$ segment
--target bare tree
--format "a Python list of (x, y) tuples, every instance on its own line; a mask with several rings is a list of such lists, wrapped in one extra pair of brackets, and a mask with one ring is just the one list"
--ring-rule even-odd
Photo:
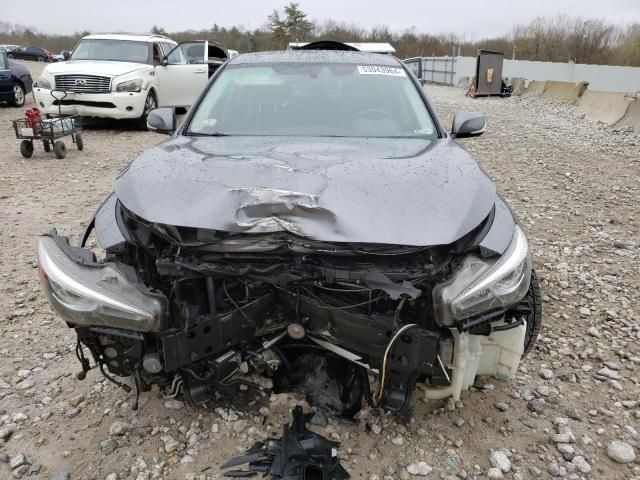
[[(454, 46), (460, 46), (464, 55), (473, 55), (481, 48), (504, 52), (509, 55), (515, 50), (517, 59), (548, 61), (640, 66), (640, 24), (618, 27), (599, 19), (585, 19), (578, 17), (561, 16), (550, 18), (537, 18), (525, 25), (516, 25), (509, 36), (499, 36), (472, 42), (455, 33), (435, 35), (417, 31), (416, 27), (394, 32), (384, 25), (366, 29), (352, 23), (340, 23), (330, 20), (314, 25), (296, 3), (289, 3), (281, 13), (275, 9), (261, 28), (249, 30), (242, 26), (227, 27), (214, 23), (211, 29), (197, 31), (193, 30), (169, 33), (172, 38), (181, 41), (209, 38), (229, 47), (242, 51), (253, 51), (283, 49), (289, 41), (311, 41), (325, 39), (347, 42), (389, 42), (394, 45), (400, 58), (450, 55)], [(40, 33), (36, 29), (0, 20), (0, 44), (36, 45), (55, 51), (73, 48), (79, 39), (90, 32), (77, 32), (71, 35), (52, 35)], [(152, 31), (167, 34), (164, 28), (155, 25)]]

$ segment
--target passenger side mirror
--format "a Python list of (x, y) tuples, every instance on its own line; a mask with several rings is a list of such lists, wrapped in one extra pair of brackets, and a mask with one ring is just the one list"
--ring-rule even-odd
[(68, 50), (64, 50), (61, 52), (63, 57), (65, 61), (69, 59), (71, 55), (69, 51)]
[(176, 130), (176, 113), (174, 108), (166, 107), (155, 109), (150, 112), (147, 117), (147, 126), (149, 130), (170, 134)]
[(486, 126), (485, 118), (483, 114), (476, 112), (458, 112), (454, 117), (451, 132), (452, 136), (459, 138), (475, 136), (484, 133)]

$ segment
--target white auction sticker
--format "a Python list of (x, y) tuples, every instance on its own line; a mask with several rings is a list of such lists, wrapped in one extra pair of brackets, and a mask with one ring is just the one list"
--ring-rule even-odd
[(393, 76), (406, 77), (406, 73), (404, 69), (400, 68), (380, 66), (359, 66), (357, 67), (359, 74), (367, 75), (384, 75)]

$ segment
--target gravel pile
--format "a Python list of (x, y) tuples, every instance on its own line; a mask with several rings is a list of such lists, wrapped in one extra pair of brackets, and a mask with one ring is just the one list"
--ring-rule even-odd
[[(637, 208), (640, 197), (640, 136), (595, 125), (573, 116), (571, 106), (535, 99), (467, 99), (459, 88), (426, 87), (448, 126), (455, 111), (476, 110), (486, 113), (489, 127), (484, 137), (461, 140), (496, 181), (498, 189), (518, 213), (533, 245), (534, 261), (543, 286), (545, 325), (539, 343), (509, 384), (485, 378), (459, 402), (424, 402), (415, 396), (411, 421), (405, 424), (371, 409), (362, 411), (357, 425), (341, 425), (327, 418), (312, 427), (326, 437), (342, 442), (341, 462), (353, 477), (373, 480), (417, 477), (450, 479), (501, 478), (631, 479), (639, 477), (640, 419), (640, 325), (637, 301), (640, 296), (640, 219)], [(233, 405), (223, 403), (210, 410), (194, 410), (178, 401), (168, 401), (149, 393), (142, 397), (139, 411), (131, 411), (134, 399), (92, 371), (83, 382), (76, 380), (75, 335), (53, 314), (39, 290), (34, 248), (35, 236), (55, 226), (75, 238), (111, 187), (114, 176), (138, 153), (163, 139), (160, 135), (127, 129), (119, 124), (101, 124), (85, 131), (85, 152), (71, 150), (63, 162), (38, 148), (30, 161), (20, 157), (8, 120), (19, 115), (17, 109), (1, 108), (0, 113), (0, 206), (2, 254), (0, 258), (0, 478), (93, 479), (219, 479), (218, 465), (262, 439), (278, 434), (300, 397), (245, 391)]]

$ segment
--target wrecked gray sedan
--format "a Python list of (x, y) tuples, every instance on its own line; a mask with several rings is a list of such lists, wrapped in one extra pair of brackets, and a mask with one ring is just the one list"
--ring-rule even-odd
[[(37, 244), (41, 282), (53, 308), (77, 334), (77, 355), (82, 367), (81, 378), (96, 365), (110, 381), (141, 393), (155, 386), (194, 405), (210, 405), (218, 394), (269, 376), (275, 392), (302, 392), (313, 406), (334, 416), (351, 417), (365, 401), (394, 412), (406, 412), (414, 391), (427, 398), (459, 398), (479, 374), (506, 380), (513, 376), (522, 356), (531, 349), (541, 326), (541, 300), (526, 235), (491, 180), (453, 138), (481, 134), (486, 123), (480, 114), (456, 114), (450, 134), (445, 131), (418, 82), (398, 60), (390, 56), (342, 51), (289, 51), (239, 55), (218, 71), (178, 129), (173, 110), (157, 109), (147, 118), (151, 129), (172, 134), (166, 141), (140, 155), (118, 177), (113, 191), (96, 213), (77, 246), (53, 231), (40, 237)], [(93, 228), (101, 251), (84, 248)], [(131, 377), (127, 384), (115, 377)]]

